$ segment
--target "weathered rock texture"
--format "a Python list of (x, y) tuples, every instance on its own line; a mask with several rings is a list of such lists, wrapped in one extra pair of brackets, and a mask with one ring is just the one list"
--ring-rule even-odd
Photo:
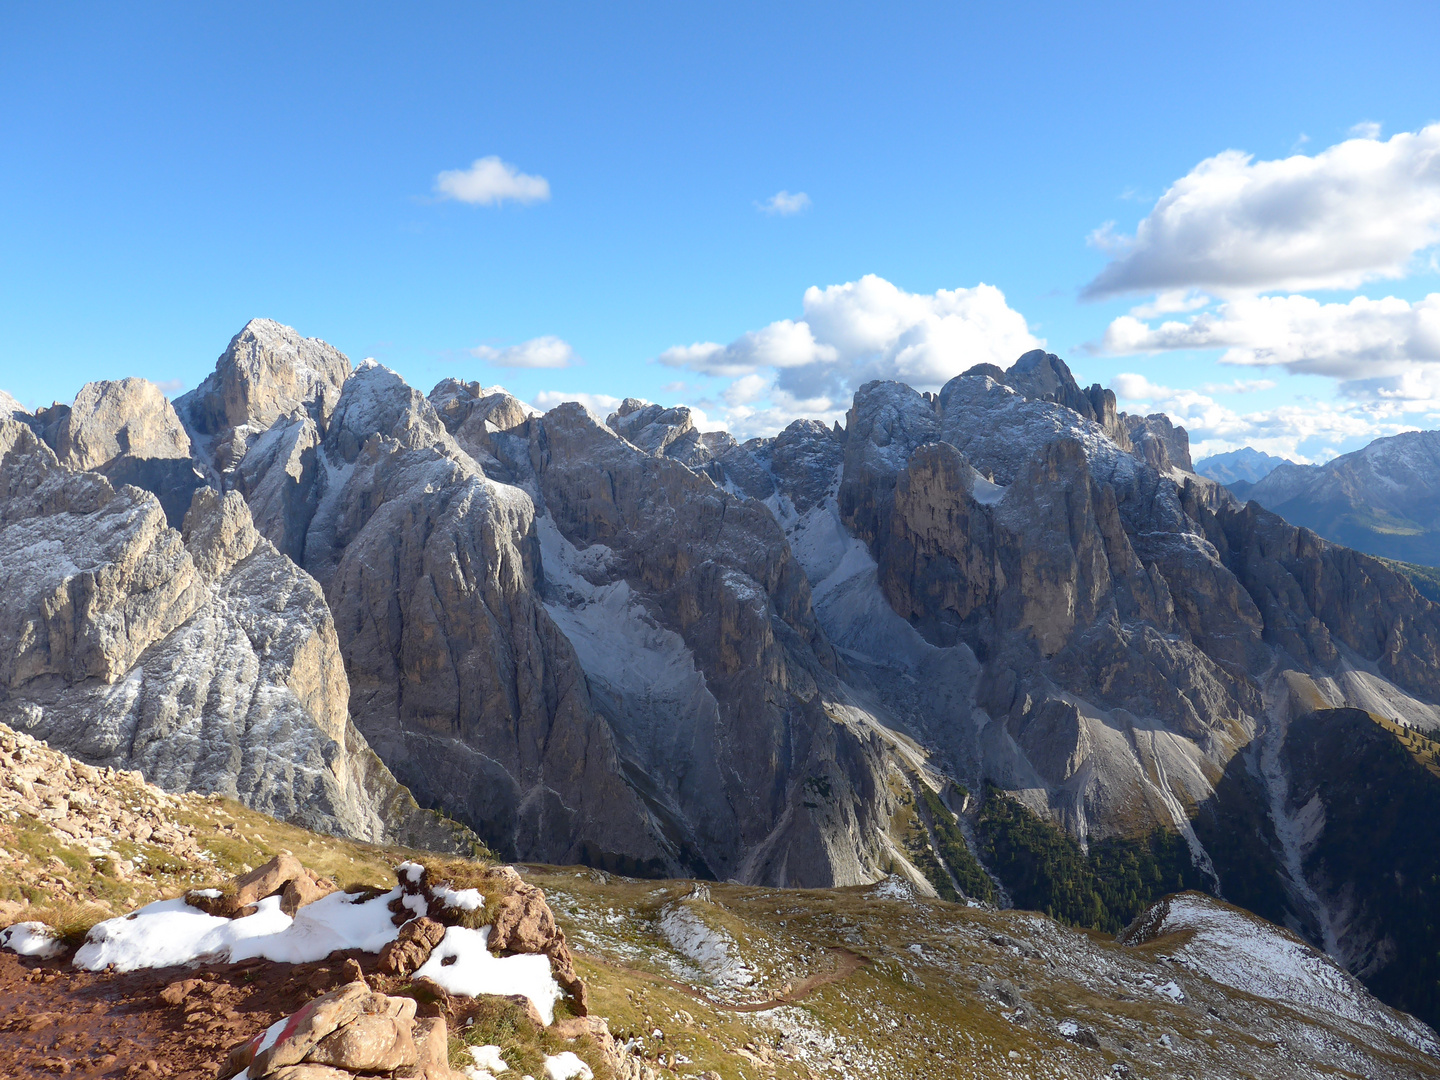
[(58, 403), (28, 419), (31, 425), (55, 452), (60, 463), (68, 468), (100, 472), (117, 485), (130, 484), (147, 489), (158, 497), (170, 523), (178, 528), (189, 506), (191, 494), (203, 481), (191, 463), (191, 443), (176, 412), (159, 388), (142, 378), (86, 383), (71, 406)]
[(0, 660), (0, 718), (93, 764), (137, 769), (168, 790), (219, 791), (269, 813), (328, 831), (375, 839), (408, 835), (440, 841), (451, 831), (420, 813), (347, 721), (348, 691), (332, 619), (317, 584), (258, 535), (240, 498), (203, 488), (196, 493), (182, 533), (169, 527), (157, 499), (133, 486), (116, 489), (102, 475), (66, 469), (28, 427), (0, 421), (0, 638), (9, 644)]
[[(1440, 623), (1432, 606), (1386, 566), (1295, 528), (1192, 473), (1187, 434), (1163, 416), (1127, 417), (1104, 387), (1081, 388), (1061, 358), (1035, 350), (1006, 370), (982, 364), (927, 395), (893, 382), (859, 389), (842, 429), (799, 420), (774, 438), (739, 444), (723, 433), (699, 433), (691, 410), (628, 399), (602, 425), (573, 403), (539, 415), (500, 389), (446, 379), (426, 397), (388, 370), (259, 319), (236, 336), (203, 386), (177, 403), (197, 465), (226, 496), (200, 491), (180, 533), (167, 528), (153, 499), (62, 467), (29, 429), (11, 422), (5, 509), (12, 595), (0, 604), (0, 633), (18, 646), (0, 665), (7, 713), (24, 726), (51, 724), (99, 760), (137, 761), (179, 787), (213, 774), (290, 814), (321, 803), (338, 820), (382, 770), (354, 728), (424, 804), (443, 808), (514, 857), (791, 885), (869, 882), (894, 869), (924, 883), (890, 833), (896, 810), (917, 786), (998, 784), (1083, 841), (1178, 829), (1214, 885), (1226, 888), (1206, 850), (1226, 782), (1266, 818), (1284, 771), (1256, 737), (1283, 723), (1297, 678), (1325, 687), (1325, 699), (1440, 727)], [(122, 445), (114, 408), (87, 405), (99, 457)], [(57, 413), (25, 420), (59, 447), (74, 417)], [(180, 446), (172, 423), (143, 424), (146, 445)]]
[(244, 426), (263, 431), (280, 418), (301, 410), (318, 420), (326, 419), (337, 403), (341, 387), (352, 369), (346, 356), (319, 339), (305, 339), (290, 328), (268, 319), (252, 319), (232, 340), (218, 362), (215, 372), (178, 402), (194, 427), (209, 435)]

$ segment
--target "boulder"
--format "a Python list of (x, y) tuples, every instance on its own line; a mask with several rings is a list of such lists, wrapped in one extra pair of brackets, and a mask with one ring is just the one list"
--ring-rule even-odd
[(413, 1038), (415, 1004), (412, 999), (392, 999), (409, 1001), (409, 1016), (362, 1015), (320, 1040), (306, 1057), (309, 1062), (338, 1066), (355, 1072), (388, 1071), (417, 1063), (417, 1051)]
[(421, 917), (407, 922), (401, 927), (398, 937), (384, 946), (380, 952), (379, 963), (381, 970), (399, 976), (410, 975), (424, 964), (432, 951), (443, 938), (446, 928), (442, 923), (427, 917)]
[(554, 977), (570, 996), (574, 1010), (581, 1016), (588, 1014), (588, 991), (577, 972), (563, 932), (556, 924), (542, 889), (520, 881), (498, 904), (487, 944), (492, 951), (541, 954), (549, 957)]
[(300, 907), (320, 899), (336, 890), (333, 883), (315, 877), (310, 871), (306, 870), (303, 874), (294, 878), (287, 882), (282, 892), (281, 909), (285, 914), (293, 916)]
[(280, 892), (295, 878), (305, 876), (305, 868), (293, 855), (281, 854), (275, 856), (265, 864), (236, 879), (233, 905), (236, 910), (242, 910), (265, 898)]
[(415, 1023), (414, 1038), (418, 1058), (414, 1065), (397, 1069), (395, 1073), (396, 1080), (466, 1080), (464, 1074), (452, 1069), (448, 1062), (449, 1039), (446, 1021), (441, 1017), (420, 1019)]

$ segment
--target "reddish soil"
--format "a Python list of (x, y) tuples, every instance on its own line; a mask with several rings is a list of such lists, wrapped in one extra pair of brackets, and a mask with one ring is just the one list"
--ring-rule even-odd
[(374, 988), (393, 992), (400, 981), (375, 973), (376, 955), (355, 952), (335, 954), (320, 963), (290, 965), (258, 960), (222, 967), (175, 968), (120, 974), (77, 971), (64, 961), (36, 962), (0, 951), (0, 1077), (10, 1080), (38, 1077), (209, 1080), (225, 1075), (229, 1049), (342, 981), (346, 957), (358, 960)]

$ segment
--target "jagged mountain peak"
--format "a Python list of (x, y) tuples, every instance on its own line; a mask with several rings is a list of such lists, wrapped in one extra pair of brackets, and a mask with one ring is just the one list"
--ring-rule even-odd
[(1280, 465), (1287, 463), (1288, 459), (1272, 455), (1247, 446), (1231, 451), (1211, 455), (1195, 463), (1195, 472), (1226, 485), (1240, 481), (1255, 484)]
[(193, 391), (177, 400), (176, 408), (189, 425), (204, 435), (216, 435), (241, 426), (264, 430), (280, 418), (301, 410), (322, 422), (329, 416), (352, 369), (347, 356), (320, 339), (302, 337), (296, 330), (270, 319), (252, 319), (235, 335), (217, 361), (214, 372)]
[(0, 419), (13, 418), (17, 419), (28, 414), (20, 402), (4, 390), (0, 390)]
[(173, 407), (159, 387), (145, 379), (132, 377), (121, 380), (92, 382), (84, 385), (65, 415), (55, 427), (53, 446), (62, 463), (75, 469), (96, 469), (122, 454), (151, 459), (190, 458), (191, 443)]

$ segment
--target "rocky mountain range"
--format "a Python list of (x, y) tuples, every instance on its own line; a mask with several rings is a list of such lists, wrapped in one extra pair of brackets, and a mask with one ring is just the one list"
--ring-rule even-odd
[(1340, 456), (1320, 466), (1282, 462), (1249, 484), (1231, 482), (1231, 488), (1241, 499), (1254, 500), (1294, 524), (1308, 528), (1330, 540), (1381, 557), (1429, 567), (1440, 565), (1440, 480), (1436, 480), (1440, 456), (1440, 431), (1419, 431), (1378, 439), (1359, 450)]
[(1228, 486), (1239, 495), (1243, 495), (1245, 488), (1236, 485), (1253, 485), (1278, 467), (1288, 463), (1287, 459), (1268, 454), (1247, 446), (1236, 450), (1210, 456), (1195, 463), (1194, 472)]
[(277, 815), (362, 839), (421, 834), (463, 845), (468, 828), (506, 857), (779, 886), (851, 886), (899, 874), (923, 892), (1028, 902), (1087, 925), (1122, 924), (1179, 882), (1264, 907), (1409, 1008), (1409, 978), (1423, 978), (1388, 915), (1401, 883), (1335, 877), (1338, 861), (1311, 858), (1328, 839), (1324, 792), (1343, 755), (1301, 776), (1303, 717), (1356, 709), (1390, 741), (1440, 728), (1440, 611), (1386, 564), (1318, 537), (1194, 472), (1185, 432), (1163, 417), (1120, 414), (1108, 389), (1080, 386), (1058, 356), (1029, 352), (1007, 370), (980, 364), (931, 394), (880, 381), (859, 388), (842, 428), (799, 420), (773, 438), (745, 442), (697, 430), (691, 411), (629, 399), (603, 422), (572, 402), (540, 415), (501, 390), (447, 379), (425, 396), (393, 372), (267, 320), (253, 320), (230, 342), (209, 379), (172, 404), (142, 380), (88, 384), (71, 404), (0, 420), (0, 707), (0, 720), (94, 764), (138, 769), (166, 788), (224, 792)]

